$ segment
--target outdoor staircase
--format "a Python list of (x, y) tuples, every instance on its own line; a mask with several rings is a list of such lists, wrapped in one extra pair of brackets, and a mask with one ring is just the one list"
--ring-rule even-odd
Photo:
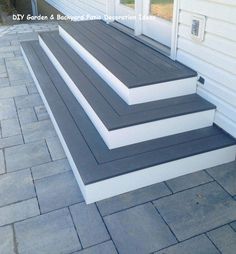
[(186, 174), (235, 160), (236, 148), (236, 140), (214, 124), (215, 106), (205, 100), (196, 94), (197, 73), (183, 65), (170, 59), (102, 21), (62, 22), (59, 27), (59, 32), (39, 33), (39, 41), (30, 41), (21, 43), (22, 52), (63, 146), (86, 202), (90, 203)]

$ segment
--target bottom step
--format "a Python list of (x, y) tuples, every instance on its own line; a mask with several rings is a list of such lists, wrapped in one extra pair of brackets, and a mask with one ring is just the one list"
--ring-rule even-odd
[(91, 203), (159, 182), (207, 168), (235, 160), (236, 148), (236, 140), (216, 126), (209, 127), (167, 137), (144, 142), (115, 149), (109, 150), (103, 141), (86, 114), (39, 45), (38, 42), (25, 42), (21, 44), (23, 54), (32, 75), (60, 139), (86, 202)]

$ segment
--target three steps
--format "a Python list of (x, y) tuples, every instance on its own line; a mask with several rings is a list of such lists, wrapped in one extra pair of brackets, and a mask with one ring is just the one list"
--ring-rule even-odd
[(185, 66), (173, 61), (134, 39), (101, 21), (85, 21), (87, 22), (62, 23), (58, 32), (43, 33), (39, 35), (39, 41), (21, 43), (23, 54), (64, 148), (76, 178), (87, 203), (93, 202), (175, 177), (234, 160), (236, 151), (236, 144), (235, 139), (213, 124), (214, 118), (215, 106), (205, 100), (196, 94), (196, 73)]

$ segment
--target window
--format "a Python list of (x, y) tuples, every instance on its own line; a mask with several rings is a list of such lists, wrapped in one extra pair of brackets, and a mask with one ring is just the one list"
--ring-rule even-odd
[(150, 14), (154, 16), (157, 16), (163, 19), (170, 21), (172, 21), (173, 15), (173, 10), (174, 0), (151, 0), (150, 7)]
[(135, 0), (120, 0), (120, 3), (126, 6), (134, 9), (135, 7)]

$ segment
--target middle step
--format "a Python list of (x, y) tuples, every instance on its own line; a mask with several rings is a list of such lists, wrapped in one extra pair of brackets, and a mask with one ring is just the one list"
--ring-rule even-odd
[(89, 117), (100, 134), (107, 146), (111, 149), (120, 147), (145, 141), (201, 128), (211, 126), (214, 120), (215, 106), (205, 100), (196, 94), (189, 95), (168, 99), (133, 105), (127, 105), (91, 67), (62, 39), (57, 32), (52, 32), (48, 33), (40, 33), (39, 40), (41, 46), (53, 64)]

